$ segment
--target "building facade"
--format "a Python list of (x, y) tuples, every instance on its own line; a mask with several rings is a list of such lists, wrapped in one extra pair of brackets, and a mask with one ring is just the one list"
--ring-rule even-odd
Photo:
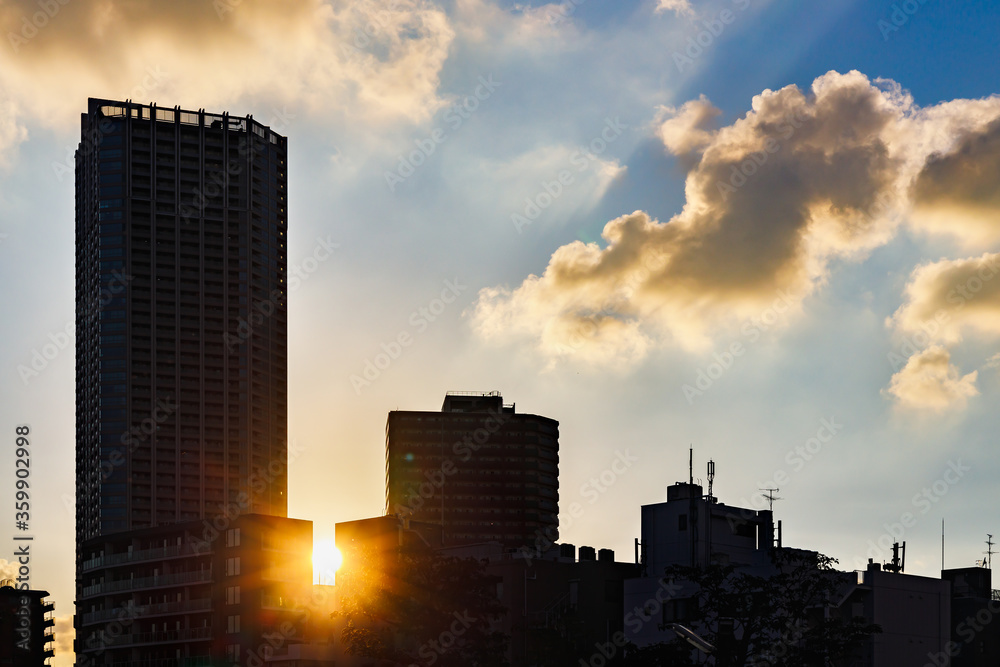
[(213, 518), (234, 502), (242, 514), (287, 515), (287, 314), (286, 310), (287, 140), (250, 118), (91, 98), (82, 119), (82, 139), (76, 154), (76, 469), (77, 595), (83, 598), (85, 543), (114, 534)]
[(440, 412), (390, 411), (386, 429), (386, 512), (442, 526), (445, 546), (495, 541), (513, 549), (535, 545), (540, 539), (551, 545), (558, 539), (558, 421), (543, 416), (516, 413), (514, 405), (504, 405), (501, 393), (448, 392)]
[(302, 601), (308, 599), (312, 589), (312, 522), (265, 515), (245, 514), (223, 522), (196, 521), (114, 533), (83, 543), (82, 584), (77, 603), (77, 665), (161, 665), (252, 664), (307, 640), (311, 624), (318, 621)]
[(992, 570), (987, 567), (969, 567), (944, 570), (940, 576), (951, 584), (951, 640), (946, 644), (944, 651), (930, 656), (929, 663), (948, 664), (952, 667), (982, 667), (1000, 664), (1000, 624), (995, 621), (1000, 608), (1000, 591), (992, 589)]

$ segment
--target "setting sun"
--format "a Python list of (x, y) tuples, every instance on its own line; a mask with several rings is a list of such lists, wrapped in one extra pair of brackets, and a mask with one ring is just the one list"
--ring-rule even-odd
[(312, 556), (314, 579), (315, 583), (331, 583), (343, 560), (342, 555), (332, 539), (326, 539), (315, 542)]

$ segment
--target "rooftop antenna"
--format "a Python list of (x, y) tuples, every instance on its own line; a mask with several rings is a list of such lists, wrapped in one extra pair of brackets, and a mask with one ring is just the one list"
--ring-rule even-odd
[(773, 503), (778, 500), (784, 499), (775, 495), (780, 489), (778, 488), (763, 488), (759, 491), (765, 491), (764, 497), (767, 498), (769, 505), (769, 511), (773, 511)]
[(905, 571), (905, 558), (906, 542), (904, 541), (901, 546), (897, 541), (893, 545), (893, 557), (891, 562), (884, 565), (884, 570), (899, 573)]
[(989, 538), (985, 541), (989, 548), (983, 553), (987, 555), (984, 561), (984, 565), (987, 569), (991, 569), (991, 557), (994, 552), (992, 551), (992, 547), (995, 543), (992, 542), (992, 534), (987, 534)]
[(693, 445), (689, 447), (689, 484), (693, 486)]
[(707, 464), (708, 494), (707, 492), (709, 502), (712, 502), (713, 496), (713, 485), (715, 473), (715, 465), (713, 460), (709, 460)]

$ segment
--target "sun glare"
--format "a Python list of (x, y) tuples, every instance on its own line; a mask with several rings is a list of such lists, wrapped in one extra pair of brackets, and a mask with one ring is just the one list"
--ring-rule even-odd
[(313, 564), (314, 580), (318, 583), (331, 583), (337, 570), (342, 564), (342, 556), (333, 539), (318, 540), (314, 545), (312, 560)]

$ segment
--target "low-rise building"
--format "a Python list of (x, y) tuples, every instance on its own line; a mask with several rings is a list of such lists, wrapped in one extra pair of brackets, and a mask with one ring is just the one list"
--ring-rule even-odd
[(0, 584), (0, 665), (7, 667), (36, 667), (49, 664), (49, 659), (54, 656), (54, 604), (46, 599), (48, 592), (43, 590), (18, 589), (16, 582), (4, 579)]

